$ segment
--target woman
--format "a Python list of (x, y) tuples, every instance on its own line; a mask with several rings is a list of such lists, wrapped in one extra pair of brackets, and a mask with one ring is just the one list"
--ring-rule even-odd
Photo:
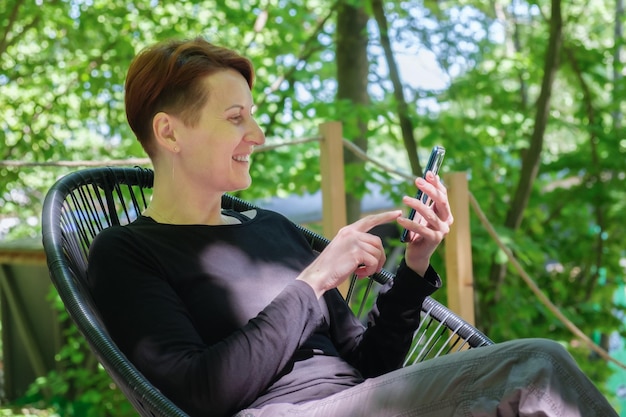
[[(220, 208), (222, 193), (247, 188), (250, 184), (249, 166), (254, 147), (264, 143), (264, 135), (252, 116), (253, 70), (249, 61), (233, 51), (199, 40), (162, 42), (139, 53), (130, 67), (126, 84), (126, 103), (128, 122), (153, 162), (155, 175), (153, 198), (143, 215), (131, 225), (106, 229), (93, 242), (88, 272), (94, 298), (111, 334), (125, 354), (163, 392), (192, 416), (375, 416), (503, 416), (526, 415), (573, 416), (611, 416), (616, 414), (561, 346), (545, 340), (517, 341), (452, 355), (399, 370), (419, 320), (422, 301), (442, 284), (429, 262), (431, 256), (453, 222), (444, 186), (432, 174), (415, 185), (434, 199), (431, 208), (408, 196), (402, 201), (424, 218), (423, 224), (403, 218), (400, 210), (369, 216), (343, 228), (321, 254), (315, 255), (293, 225), (279, 214), (261, 209), (240, 214)], [(386, 259), (380, 239), (367, 232), (375, 226), (394, 221), (412, 233), (393, 285), (380, 294), (366, 330), (348, 309), (335, 288), (354, 272), (363, 277), (380, 270)]]

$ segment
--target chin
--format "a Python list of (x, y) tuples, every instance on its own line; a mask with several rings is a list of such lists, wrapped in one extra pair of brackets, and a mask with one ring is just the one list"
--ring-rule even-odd
[(234, 192), (243, 190), (248, 189), (251, 185), (252, 181), (250, 179), (244, 184), (236, 185), (228, 191), (226, 192)]

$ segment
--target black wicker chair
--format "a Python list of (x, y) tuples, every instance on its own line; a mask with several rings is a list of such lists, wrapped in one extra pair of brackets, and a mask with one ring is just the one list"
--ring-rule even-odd
[[(93, 238), (102, 230), (113, 225), (124, 225), (134, 220), (148, 204), (153, 184), (153, 171), (145, 168), (95, 168), (76, 171), (60, 179), (49, 191), (44, 202), (42, 223), (43, 231), (43, 243), (52, 280), (71, 318), (85, 338), (96, 357), (141, 416), (188, 416), (163, 395), (129, 361), (110, 337), (101, 321), (85, 285), (88, 251)], [(405, 363), (409, 364), (464, 349), (493, 344), (490, 339), (435, 300), (429, 297), (423, 305), (423, 321), (414, 338), (413, 346)], [(371, 278), (364, 288), (355, 285), (355, 279), (351, 282), (347, 298), (351, 299), (355, 293), (364, 300), (372, 298), (374, 282), (381, 284), (393, 279), (393, 274), (384, 270)], [(298, 225), (314, 250), (321, 251), (329, 243), (327, 239)], [(223, 199), (223, 207), (242, 211), (255, 207), (249, 203), (227, 194)]]

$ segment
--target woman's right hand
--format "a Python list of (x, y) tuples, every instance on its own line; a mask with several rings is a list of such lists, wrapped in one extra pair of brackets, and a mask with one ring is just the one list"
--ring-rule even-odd
[(336, 236), (314, 261), (299, 275), (297, 279), (307, 282), (314, 290), (319, 299), (325, 291), (338, 286), (354, 273), (360, 277), (365, 277), (381, 270), (386, 260), (385, 252), (380, 237), (368, 233), (373, 227), (393, 221), (402, 215), (402, 211), (396, 210), (367, 216), (351, 224), (340, 229)]

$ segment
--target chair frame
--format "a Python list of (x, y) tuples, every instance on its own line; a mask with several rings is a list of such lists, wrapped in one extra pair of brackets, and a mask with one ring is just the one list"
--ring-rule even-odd
[[(113, 225), (124, 225), (133, 221), (148, 205), (153, 184), (153, 170), (146, 168), (105, 167), (78, 170), (59, 179), (51, 188), (45, 198), (42, 217), (42, 239), (51, 278), (70, 317), (85, 338), (90, 348), (104, 368), (141, 416), (187, 417), (188, 415), (160, 392), (134, 366), (119, 349), (108, 333), (100, 318), (86, 286), (86, 275), (88, 251), (93, 238), (102, 230)], [(422, 308), (423, 316), (405, 365), (465, 349), (494, 344), (488, 337), (431, 297), (427, 297)], [(318, 234), (296, 224), (315, 251), (322, 251), (330, 241)], [(253, 204), (227, 194), (222, 199), (222, 207), (242, 211), (257, 208)], [(382, 284), (394, 279), (394, 273), (384, 270), (372, 276), (366, 288), (364, 297), (368, 296), (375, 282)], [(357, 291), (354, 278), (346, 295), (349, 301)]]

